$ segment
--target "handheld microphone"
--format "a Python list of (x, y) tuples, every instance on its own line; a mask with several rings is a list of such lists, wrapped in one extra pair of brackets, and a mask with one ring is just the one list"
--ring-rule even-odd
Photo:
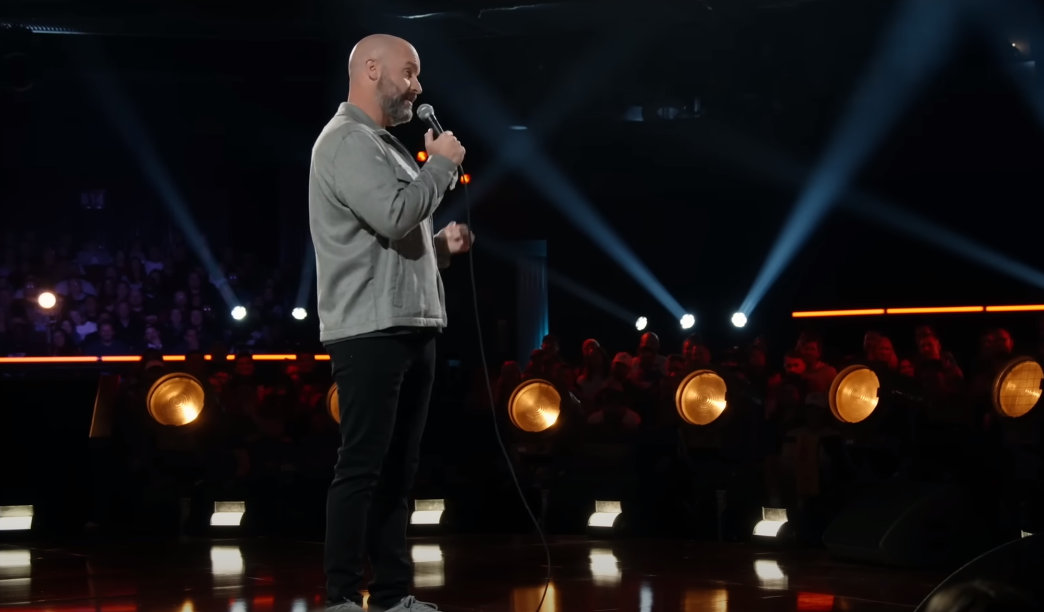
[(416, 112), (417, 117), (429, 126), (432, 130), (435, 136), (442, 134), (444, 130), (437, 119), (435, 115), (433, 107), (429, 104), (426, 103), (419, 106)]

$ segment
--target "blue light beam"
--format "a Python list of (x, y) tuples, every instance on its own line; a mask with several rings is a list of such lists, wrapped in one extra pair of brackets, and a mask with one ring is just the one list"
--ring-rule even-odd
[[(95, 77), (87, 76), (85, 80), (99, 104), (139, 163), (141, 168), (191, 247), (202, 263), (210, 278), (220, 278), (217, 288), (230, 309), (239, 303), (214, 257), (205, 238), (196, 225), (175, 184), (150, 140), (146, 129), (116, 75), (112, 71), (102, 70)], [(100, 51), (84, 44), (85, 54), (77, 54), (84, 66), (103, 65), (105, 61)], [(82, 55), (90, 55), (93, 62), (88, 62)]]
[(859, 87), (817, 168), (800, 196), (739, 310), (749, 316), (852, 180), (865, 161), (923, 87), (928, 77), (938, 69), (954, 45), (958, 28), (958, 14), (953, 2), (933, 0), (909, 0), (904, 3), (865, 78)]
[[(512, 140), (529, 153), (527, 158), (517, 169), (546, 199), (612, 259), (626, 271), (676, 318), (680, 318), (686, 312), (681, 306), (586, 199), (548, 159), (532, 136), (532, 131), (514, 131), (516, 138)], [(466, 63), (457, 58), (447, 48), (443, 48), (445, 66), (454, 66), (452, 71), (438, 74), (448, 82), (458, 94), (446, 100), (458, 104), (462, 99), (471, 102), (466, 108), (458, 107), (460, 118), (464, 119), (473, 133), (484, 138), (487, 146), (495, 148), (504, 144), (493, 134), (502, 133), (517, 122), (509, 120), (502, 104), (465, 69)]]

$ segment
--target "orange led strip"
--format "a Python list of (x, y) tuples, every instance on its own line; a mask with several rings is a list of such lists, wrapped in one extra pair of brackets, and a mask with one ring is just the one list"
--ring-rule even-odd
[[(128, 356), (100, 356), (46, 357), (0, 357), (0, 364), (33, 364), (42, 363), (62, 364), (85, 363), (136, 363), (142, 360), (141, 356), (126, 355)], [(288, 361), (297, 360), (299, 356), (290, 354), (260, 354), (252, 356), (255, 361)], [(186, 361), (186, 355), (164, 355), (162, 360), (170, 362), (181, 362)], [(324, 354), (313, 355), (316, 361), (329, 361), (331, 356)], [(232, 361), (236, 360), (236, 355), (228, 355), (225, 360)], [(206, 355), (205, 359), (209, 361), (213, 359), (211, 355)]]
[(989, 312), (1019, 312), (1044, 311), (1044, 304), (1029, 304), (1025, 305), (966, 306), (896, 308), (880, 309), (838, 310), (816, 311), (800, 311), (792, 313), (792, 318), (805, 318), (830, 317), (880, 315), (933, 314), (974, 313)]
[(89, 356), (87, 357), (0, 357), (0, 363), (90, 363), (98, 362), (98, 357)]
[(862, 309), (860, 310), (843, 310), (821, 311), (792, 312), (792, 318), (831, 317), (854, 316), (881, 315), (885, 314), (885, 309)]
[(986, 308), (982, 306), (966, 306), (962, 307), (931, 307), (909, 308), (890, 308), (886, 310), (887, 314), (937, 314), (960, 313), (966, 313), (983, 312)]
[(1039, 304), (1035, 305), (1017, 305), (995, 306), (986, 306), (986, 312), (1013, 312), (1036, 311), (1044, 311), (1044, 304)]

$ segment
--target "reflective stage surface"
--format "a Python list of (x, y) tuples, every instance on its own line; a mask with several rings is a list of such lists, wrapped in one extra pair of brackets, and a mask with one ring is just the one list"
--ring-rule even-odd
[[(558, 538), (552, 542), (552, 582), (543, 610), (547, 612), (626, 611), (718, 612), (797, 611), (819, 612), (911, 610), (945, 577), (945, 573), (896, 570), (833, 561), (824, 551), (771, 551), (746, 545), (659, 540), (598, 541)], [(71, 612), (217, 612), (304, 612), (324, 609), (321, 544), (265, 539), (246, 540), (141, 542), (29, 547), (0, 544), (0, 604), (5, 610)], [(468, 536), (410, 540), (416, 569), (416, 596), (447, 611), (533, 612), (540, 598), (546, 567), (542, 548), (530, 538)]]

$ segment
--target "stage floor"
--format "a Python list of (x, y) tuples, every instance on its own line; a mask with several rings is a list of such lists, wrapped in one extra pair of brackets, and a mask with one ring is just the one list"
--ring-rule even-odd
[[(592, 541), (578, 538), (555, 538), (552, 542), (552, 582), (543, 612), (630, 611), (712, 612), (805, 611), (883, 612), (911, 610), (945, 577), (942, 572), (904, 571), (837, 562), (822, 551), (773, 551), (745, 545), (661, 540)], [(64, 612), (304, 612), (324, 609), (321, 544), (266, 539), (29, 546), (0, 545), (0, 605), (9, 610)], [(411, 539), (416, 569), (416, 596), (447, 611), (534, 612), (540, 597), (546, 567), (543, 549), (529, 537), (465, 537)]]

